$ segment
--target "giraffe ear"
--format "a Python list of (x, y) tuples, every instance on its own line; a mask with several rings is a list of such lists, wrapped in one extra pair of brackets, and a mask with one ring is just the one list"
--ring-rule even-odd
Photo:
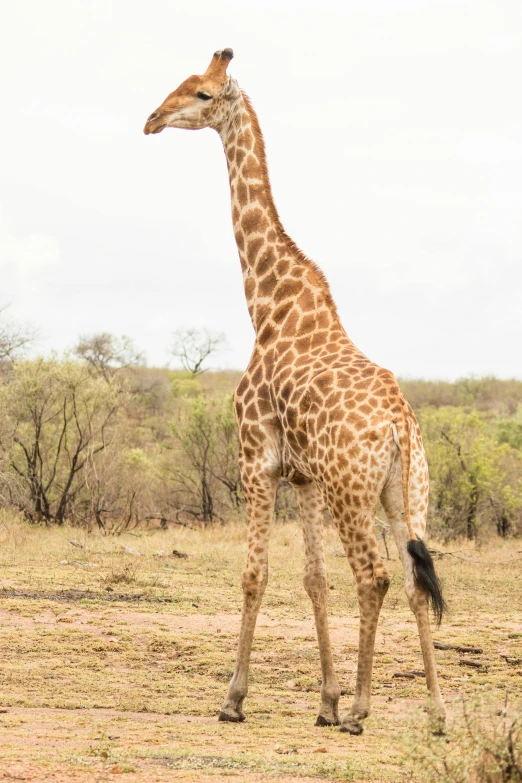
[(216, 51), (213, 56), (211, 61), (204, 75), (207, 76), (220, 76), (224, 77), (226, 73), (226, 70), (230, 61), (234, 56), (232, 48), (225, 48), (225, 49)]

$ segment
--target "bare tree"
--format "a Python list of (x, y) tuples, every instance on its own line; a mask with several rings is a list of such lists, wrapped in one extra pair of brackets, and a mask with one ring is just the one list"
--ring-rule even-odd
[(217, 434), (217, 446), (214, 463), (212, 467), (212, 474), (216, 480), (226, 488), (231, 506), (234, 510), (238, 510), (244, 505), (244, 499), (239, 468), (239, 441), (237, 425), (233, 406), (232, 395), (225, 397), (216, 409), (215, 419)]
[(163, 515), (157, 511), (153, 498), (155, 475), (153, 463), (141, 448), (127, 448), (128, 428), (127, 417), (121, 417), (109, 448), (98, 454), (91, 451), (84, 473), (87, 492), (84, 495), (84, 517), (86, 521), (95, 520), (102, 531), (117, 534), (136, 527), (145, 520), (153, 518), (162, 519)]
[(213, 333), (206, 330), (189, 329), (185, 330), (176, 330), (173, 334), (173, 342), (170, 351), (173, 357), (179, 360), (184, 370), (195, 376), (204, 372), (209, 368), (203, 368), (204, 362), (212, 355), (217, 353), (226, 345), (226, 336), (222, 333)]
[(5, 313), (7, 308), (5, 307), (0, 309), (0, 362), (5, 361), (12, 361), (20, 355), (34, 340), (36, 335), (28, 327), (19, 325), (6, 318)]
[[(23, 490), (17, 475), (11, 469), (9, 452), (4, 451), (4, 444), (8, 444), (12, 438), (12, 434), (11, 423), (6, 415), (2, 415), (4, 411), (2, 406), (0, 417), (0, 507), (5, 506), (9, 506), (20, 507), (23, 495)], [(0, 401), (2, 400), (0, 395)]]
[(172, 423), (173, 444), (166, 447), (175, 453), (174, 460), (170, 455), (164, 466), (166, 478), (175, 501), (168, 504), (198, 520), (205, 525), (216, 520), (224, 520), (231, 510), (238, 512), (244, 504), (238, 465), (238, 436), (231, 396), (220, 398), (201, 395), (185, 398), (178, 412), (178, 419)]
[(180, 496), (182, 508), (192, 516), (206, 524), (213, 521), (216, 515), (212, 465), (215, 457), (216, 447), (216, 431), (213, 405), (201, 395), (195, 398), (186, 400), (186, 404), (180, 414), (178, 422), (172, 422), (172, 432), (177, 445), (178, 456), (166, 470), (174, 478), (177, 488), (175, 492)]
[(85, 485), (85, 468), (92, 459), (106, 449), (112, 438), (113, 423), (126, 398), (121, 388), (89, 373), (88, 369), (76, 362), (51, 359), (16, 363), (9, 384), (0, 385), (0, 406), (5, 412), (6, 418), (0, 434), (0, 453), (2, 461), (9, 466), (9, 472), (16, 477), (23, 490), (23, 499), (17, 504), (30, 520), (62, 523), (74, 515), (75, 501)]
[(144, 364), (143, 354), (137, 350), (132, 339), (126, 336), (117, 337), (105, 332), (89, 336), (82, 336), (74, 349), (74, 354), (83, 360), (99, 375), (108, 381), (120, 370), (133, 366)]

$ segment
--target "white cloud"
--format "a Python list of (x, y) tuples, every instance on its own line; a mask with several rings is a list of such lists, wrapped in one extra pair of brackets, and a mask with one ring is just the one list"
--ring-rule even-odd
[(81, 135), (96, 136), (119, 135), (124, 128), (124, 120), (111, 112), (99, 110), (96, 106), (87, 107), (68, 104), (53, 104), (36, 101), (29, 105), (25, 112), (26, 117), (32, 122), (44, 121), (48, 123), (58, 124)]
[(17, 235), (0, 209), (0, 265), (14, 271), (14, 278), (22, 279), (32, 276), (34, 272), (58, 263), (60, 259), (60, 249), (58, 241), (54, 237), (39, 233), (32, 233), (24, 235)]

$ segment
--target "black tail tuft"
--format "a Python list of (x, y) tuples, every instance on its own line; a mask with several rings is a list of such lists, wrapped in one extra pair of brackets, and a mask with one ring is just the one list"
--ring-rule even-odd
[(423, 541), (419, 539), (415, 540), (408, 540), (407, 549), (413, 561), (413, 570), (415, 579), (417, 586), (427, 594), (437, 623), (440, 625), (443, 613), (447, 610), (447, 606), (442, 595), (442, 590), (440, 582), (435, 570), (433, 561), (431, 556)]

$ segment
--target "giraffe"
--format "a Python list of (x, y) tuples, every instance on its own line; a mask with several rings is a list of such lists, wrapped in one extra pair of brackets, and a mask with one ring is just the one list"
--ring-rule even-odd
[[(229, 47), (215, 52), (205, 74), (188, 77), (148, 118), (143, 133), (157, 134), (167, 127), (191, 129), (214, 128), (223, 142), (229, 173), (233, 225), (238, 248), (248, 309), (256, 335), (252, 357), (233, 397), (240, 436), (240, 468), (248, 516), (247, 563), (242, 577), (243, 603), (236, 666), (218, 720), (234, 722), (244, 721), (243, 703), (248, 690), (248, 671), (256, 621), (268, 577), (268, 547), (278, 483), (282, 478), (293, 484), (302, 518), (305, 549), (304, 586), (313, 606), (322, 673), (321, 702), (316, 725), (340, 725), (341, 731), (359, 735), (369, 711), (374, 648), (379, 612), (391, 580), (376, 545), (374, 522), (378, 501), (382, 501), (404, 567), (406, 595), (417, 622), (429, 696), (428, 711), (433, 732), (444, 732), (445, 710), (438, 683), (429, 616), (430, 603), (439, 622), (445, 605), (433, 563), (422, 538), (425, 532), (429, 485), (427, 465), (418, 424), (392, 373), (374, 364), (354, 346), (342, 326), (327, 281), (318, 267), (300, 250), (284, 230), (272, 197), (261, 130), (250, 100), (226, 71), (234, 52)], [(330, 643), (327, 610), (328, 581), (323, 548), (323, 509), (328, 505), (355, 578), (360, 617), (358, 660), (354, 696), (350, 710), (340, 719), (338, 706), (340, 694)]]

